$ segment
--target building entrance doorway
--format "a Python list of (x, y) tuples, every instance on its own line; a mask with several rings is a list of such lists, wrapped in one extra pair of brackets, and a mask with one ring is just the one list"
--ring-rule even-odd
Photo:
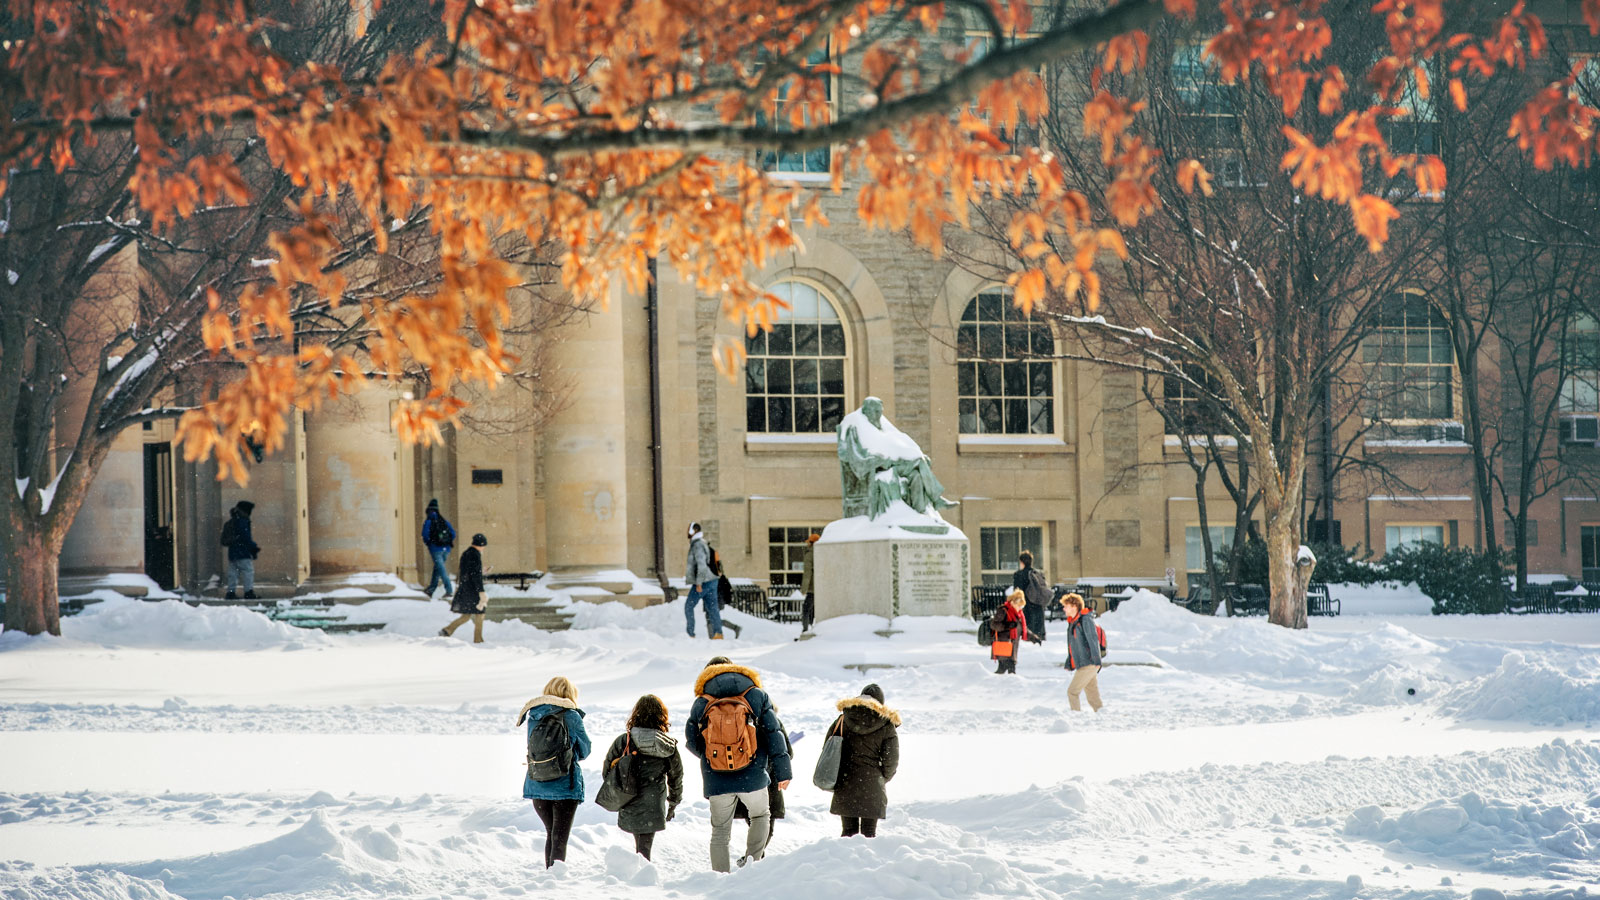
[(175, 586), (174, 505), (172, 474), (172, 446), (170, 442), (148, 443), (144, 447), (144, 572), (164, 589), (170, 590)]

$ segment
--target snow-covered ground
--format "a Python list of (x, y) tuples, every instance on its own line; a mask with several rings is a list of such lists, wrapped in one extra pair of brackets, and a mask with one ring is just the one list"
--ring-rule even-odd
[[(821, 622), (817, 639), (796, 643), (797, 628), (725, 612), (744, 634), (719, 644), (683, 636), (682, 603), (644, 609), (573, 603), (574, 629), (550, 634), (516, 622), (487, 624), (485, 645), (433, 636), (450, 616), (443, 603), (396, 599), (337, 609), (354, 621), (386, 622), (384, 631), (338, 636), (298, 630), (243, 610), (109, 599), (64, 622), (65, 638), (0, 637), (0, 898), (168, 898), (813, 897), (1268, 898), (1579, 897), (1600, 880), (1600, 616), (1433, 617), (1412, 589), (1345, 589), (1345, 614), (1291, 633), (1260, 620), (1201, 617), (1144, 594), (1102, 619), (1111, 645), (1101, 714), (1067, 710), (1061, 625), (1043, 647), (1025, 646), (1017, 677), (996, 677), (967, 620), (846, 618)], [(707, 872), (708, 815), (695, 765), (686, 777), (687, 801), (644, 864), (610, 815), (591, 803), (580, 808), (567, 864), (547, 873), (539, 863), (543, 829), (520, 793), (523, 744), (515, 713), (555, 673), (574, 679), (597, 746), (609, 744), (639, 694), (661, 694), (681, 724), (699, 668), (719, 651), (759, 669), (790, 731), (802, 732), (788, 810), (767, 860), (724, 877)], [(836, 702), (874, 680), (902, 715), (902, 772), (890, 785), (891, 811), (876, 840), (842, 839), (809, 775)], [(599, 755), (584, 766), (592, 794)]]

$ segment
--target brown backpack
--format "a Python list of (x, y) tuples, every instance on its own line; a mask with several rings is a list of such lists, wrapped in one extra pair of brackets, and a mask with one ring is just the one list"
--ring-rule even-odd
[(705, 760), (712, 770), (725, 772), (741, 770), (750, 765), (757, 752), (757, 736), (754, 712), (745, 696), (753, 687), (738, 695), (719, 698), (701, 695), (708, 701), (704, 711), (702, 734), (705, 747)]

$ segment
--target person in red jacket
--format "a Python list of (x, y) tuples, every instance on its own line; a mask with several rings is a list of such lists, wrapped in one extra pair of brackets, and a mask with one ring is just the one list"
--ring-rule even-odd
[(1007, 602), (1001, 605), (993, 614), (990, 621), (992, 635), (991, 658), (998, 661), (996, 674), (1016, 674), (1017, 655), (1020, 643), (1029, 638), (1024, 610), (1026, 598), (1022, 590), (1013, 588), (1007, 595)]

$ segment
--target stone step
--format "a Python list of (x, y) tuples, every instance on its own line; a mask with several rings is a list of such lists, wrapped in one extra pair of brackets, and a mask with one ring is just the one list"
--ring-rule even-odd
[(490, 621), (518, 620), (545, 631), (564, 631), (570, 628), (572, 616), (559, 607), (553, 606), (548, 599), (538, 597), (499, 596), (491, 598), (484, 617)]

